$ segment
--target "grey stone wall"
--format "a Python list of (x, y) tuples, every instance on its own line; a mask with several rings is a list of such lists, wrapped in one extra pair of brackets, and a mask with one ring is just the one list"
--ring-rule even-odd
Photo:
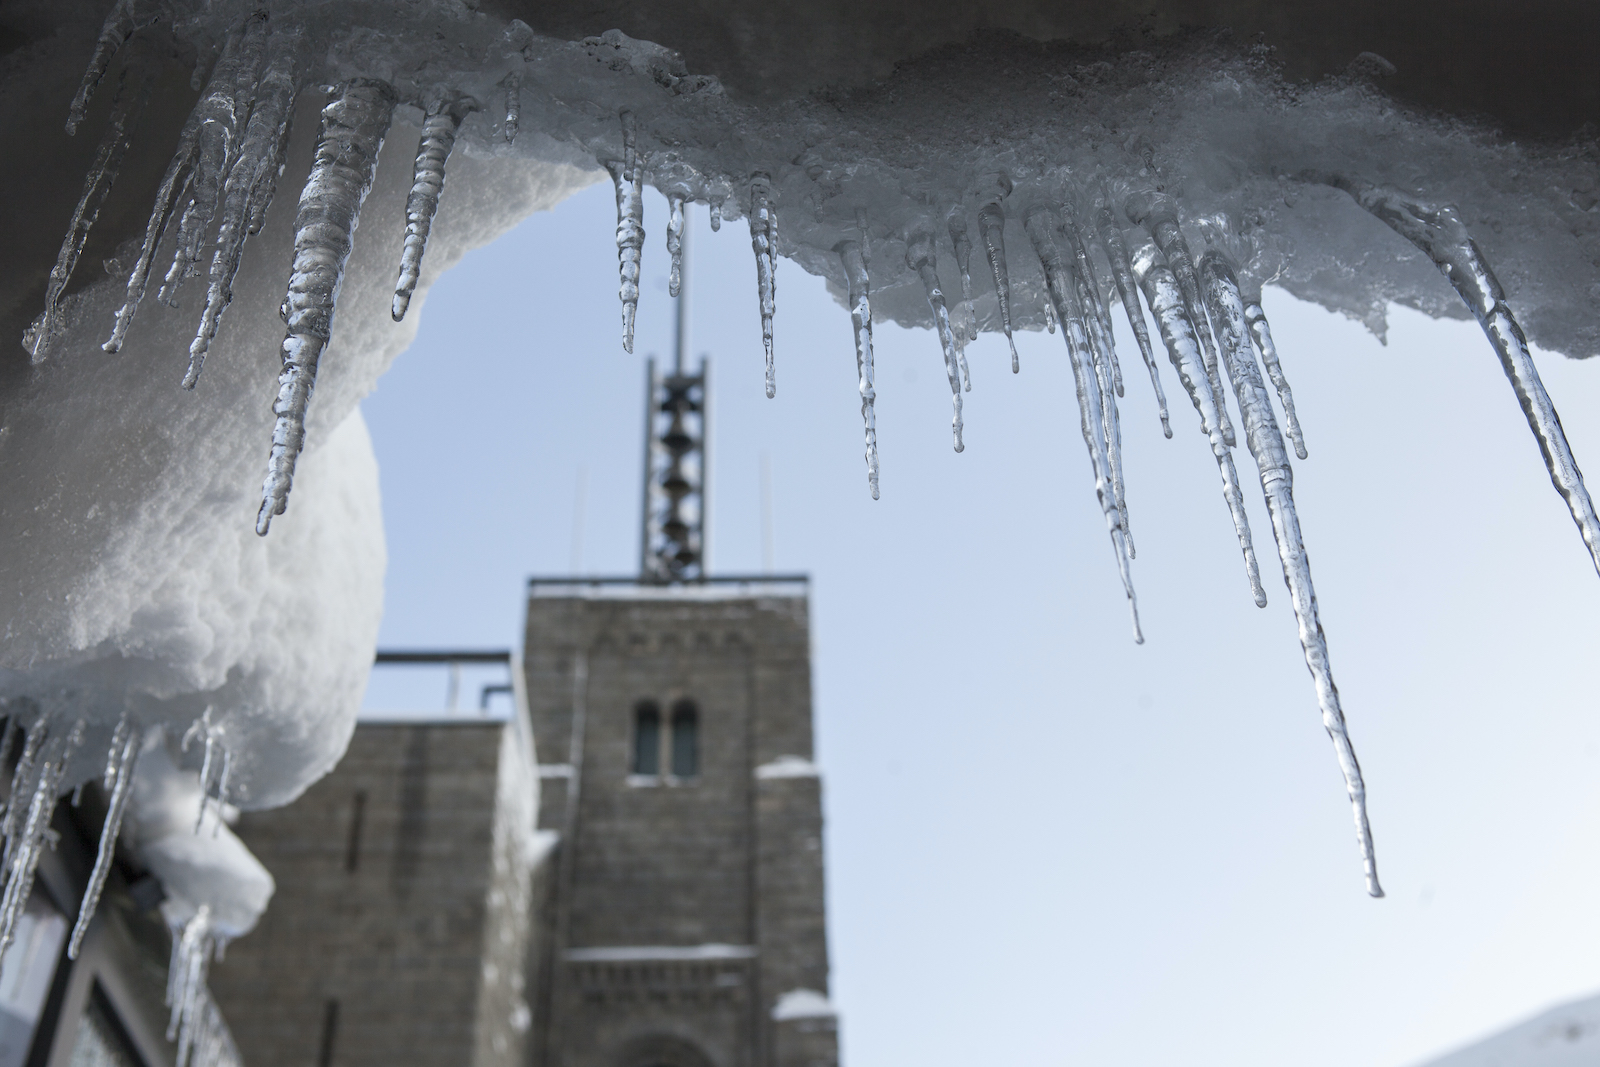
[(362, 724), (340, 766), (289, 807), (243, 815), (237, 832), (277, 880), (277, 894), (257, 930), (230, 946), (226, 959), (212, 968), (211, 985), (250, 1067), (289, 1065), (353, 1067), (413, 1065), (508, 1067), (524, 1062), (527, 1010), (518, 1011), (528, 934), (529, 872), (514, 838), (532, 822), (529, 748), (511, 723), (467, 723), (414, 725)]

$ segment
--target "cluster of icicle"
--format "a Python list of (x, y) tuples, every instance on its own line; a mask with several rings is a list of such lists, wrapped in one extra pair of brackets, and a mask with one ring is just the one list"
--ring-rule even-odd
[[(174, 253), (156, 297), (173, 308), (185, 279), (200, 276), (212, 243), (205, 300), (182, 385), (194, 388), (229, 303), (247, 238), (260, 230), (283, 168), (295, 100), (306, 78), (307, 41), (300, 27), (275, 27), (268, 12), (258, 11), (231, 30), (162, 180), (110, 339), (101, 347), (119, 352), (148, 287), (158, 250), (175, 227)], [(280, 311), (286, 325), (268, 466), (256, 528), (263, 535), (286, 508), (321, 356), (332, 333), (335, 301), (352, 246), (352, 238), (398, 98), (391, 85), (374, 79), (356, 78), (336, 87), (323, 113), (312, 168), (301, 192), (296, 216), (292, 272)], [(60, 300), (97, 215), (114, 181), (155, 75), (155, 63), (139, 30), (152, 21), (143, 0), (117, 0), (71, 109), (67, 130), (74, 133), (115, 55), (124, 54), (107, 128), (50, 279), (44, 311), (23, 340), (38, 360), (59, 325)], [(444, 181), (445, 166), (464, 118), (480, 106), (469, 96), (453, 94), (428, 106), (406, 209), (406, 228), (392, 310), (394, 320), (403, 319), (412, 298)], [(520, 106), (520, 83), (513, 77), (506, 80), (506, 137), (514, 138)]]
[[(57, 833), (50, 827), (69, 762), (82, 744), (87, 722), (80, 717), (64, 730), (62, 721), (20, 700), (0, 728), (0, 767), (10, 761), (19, 736), (21, 741), (0, 823), (4, 844), (3, 872), (4, 888), (0, 895), (0, 960), (13, 940), (17, 922), (25, 908), (45, 846), (53, 847)], [(177, 1067), (230, 1067), (240, 1062), (238, 1052), (205, 983), (208, 960), (220, 955), (225, 942), (210, 928), (208, 907), (202, 906), (189, 922), (173, 930), (173, 960), (166, 999), (172, 1010), (169, 1040), (178, 1040)], [(96, 857), (68, 944), (68, 959), (77, 959), (110, 874), (117, 842), (128, 806), (141, 739), (137, 725), (124, 714), (113, 732), (101, 781), (108, 803)], [(183, 737), (185, 750), (193, 739), (203, 741), (202, 800), (195, 830), (198, 834), (207, 804), (225, 806), (231, 757), (208, 708)]]
[(223, 956), (227, 941), (212, 928), (209, 906), (201, 905), (187, 922), (172, 928), (172, 950), (165, 995), (171, 1014), (166, 1039), (178, 1041), (174, 1067), (239, 1067), (243, 1061), (209, 989), (207, 979), (210, 962)]

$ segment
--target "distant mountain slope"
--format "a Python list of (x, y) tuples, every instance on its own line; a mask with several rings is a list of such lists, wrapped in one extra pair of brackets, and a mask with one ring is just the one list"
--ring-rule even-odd
[(1472, 1045), (1431, 1061), (1418, 1067), (1600, 1067), (1600, 996), (1595, 996), (1552, 1009)]

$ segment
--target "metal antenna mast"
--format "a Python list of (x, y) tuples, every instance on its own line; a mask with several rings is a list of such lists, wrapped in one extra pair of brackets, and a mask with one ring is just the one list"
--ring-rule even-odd
[(670, 373), (658, 374), (654, 357), (647, 361), (643, 520), (640, 577), (643, 582), (665, 584), (701, 581), (705, 579), (708, 361), (702, 357), (697, 374), (685, 372), (685, 357), (688, 349), (689, 217), (686, 209), (681, 250), (682, 267), (676, 307), (674, 358)]

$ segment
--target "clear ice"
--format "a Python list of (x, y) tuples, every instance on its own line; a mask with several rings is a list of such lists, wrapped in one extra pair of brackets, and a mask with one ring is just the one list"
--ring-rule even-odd
[[(1019, 373), (1019, 361), (1014, 342), (1010, 305), (1010, 288), (1004, 241), (1005, 216), (998, 200), (983, 205), (978, 214), (979, 232), (993, 276), (1002, 327), (1010, 347), (1013, 373)], [(1010, 192), (1010, 183), (1002, 177), (1004, 193)]]
[(111, 60), (138, 29), (154, 21), (157, 14), (155, 5), (139, 0), (117, 0), (103, 24), (95, 49), (79, 87), (70, 105), (66, 131), (69, 135), (75, 135), (77, 128), (82, 122), (93, 94), (109, 68)]
[(613, 179), (618, 217), (616, 236), (619, 265), (619, 298), (622, 303), (622, 334), (624, 351), (632, 353), (635, 320), (639, 295), (639, 282), (642, 250), (645, 238), (643, 218), (642, 177), (635, 142), (635, 121), (632, 112), (623, 111), (620, 115), (623, 138), (623, 159), (607, 162), (607, 168)]
[(951, 239), (957, 267), (960, 274), (962, 289), (962, 299), (959, 311), (959, 317), (965, 332), (967, 341), (976, 341), (978, 337), (978, 326), (972, 302), (972, 286), (970, 272), (972, 249), (967, 219), (964, 211), (957, 207), (952, 209), (947, 217), (947, 226)]
[(233, 297), (233, 282), (239, 269), (246, 240), (260, 230), (284, 161), (298, 87), (300, 55), (304, 42), (301, 32), (275, 33), (268, 38), (268, 61), (245, 128), (237, 159), (229, 173), (223, 191), (223, 205), (211, 267), (206, 304), (198, 332), (190, 347), (190, 363), (182, 385), (194, 389), (222, 318)]
[(173, 1067), (240, 1067), (239, 1054), (209, 990), (207, 980), (210, 961), (220, 957), (226, 941), (213, 931), (209, 906), (202, 904), (188, 921), (172, 928), (172, 951), (169, 965), (166, 1001), (170, 1011), (167, 1039), (178, 1043)]
[(414, 166), (413, 185), (406, 203), (406, 229), (401, 260), (391, 312), (392, 318), (397, 322), (403, 319), (419, 280), (422, 258), (445, 181), (445, 168), (463, 121), (477, 106), (471, 98), (458, 95), (450, 99), (440, 100), (430, 107), (424, 122)]
[(505, 91), (504, 107), (505, 113), (502, 130), (506, 143), (513, 143), (519, 130), (521, 107), (521, 82), (519, 73), (513, 71), (506, 76), (502, 83)]
[(1557, 413), (1541, 381), (1523, 333), (1507, 305), (1503, 288), (1453, 207), (1428, 205), (1399, 191), (1341, 178), (1325, 179), (1354, 196), (1357, 202), (1427, 254), (1450, 282), (1477, 319), (1492, 344), (1537, 441), (1554, 486), (1567, 505), (1596, 567), (1600, 571), (1600, 523)]
[[(0, 960), (13, 941), (17, 922), (29, 897), (43, 850), (51, 839), (50, 822), (60, 795), (62, 781), (73, 753), (82, 743), (86, 723), (79, 718), (65, 737), (48, 736), (50, 723), (42, 717), (34, 726), (44, 725), (35, 743), (35, 733), (30, 730), (29, 741), (35, 755), (41, 757), (37, 764), (28, 761), (28, 773), (23, 776), (20, 762), (7, 812), (4, 869), (4, 889), (0, 896)], [(27, 796), (27, 813), (13, 820), (13, 812), (19, 812), (22, 797)]]
[(874, 372), (868, 266), (865, 251), (865, 233), (861, 242), (847, 240), (840, 243), (838, 250), (848, 283), (851, 318), (855, 342), (858, 384), (865, 435), (865, 456), (869, 487), (873, 500), (879, 499), (879, 465), (876, 436)]
[(1193, 323), (1190, 319), (1177, 281), (1151, 238), (1139, 234), (1132, 249), (1131, 268), (1144, 293), (1170, 359), (1201, 420), (1201, 431), (1207, 437), (1221, 476), (1224, 498), (1240, 545), (1254, 601), (1259, 608), (1267, 605), (1267, 596), (1260, 579), (1259, 567), (1232, 452), (1221, 435), (1217, 398), (1213, 392)]
[(1130, 254), (1122, 231), (1111, 208), (1109, 195), (1103, 192), (1095, 200), (1096, 225), (1102, 248), (1110, 262), (1119, 295), (1152, 383), (1164, 436), (1169, 439), (1173, 437), (1167, 404), (1145, 319), (1140, 305), (1138, 289), (1130, 263)]
[(775, 272), (777, 223), (775, 211), (771, 203), (771, 183), (767, 175), (757, 175), (751, 181), (748, 223), (755, 260), (765, 362), (765, 394), (770, 399), (775, 397), (775, 365), (773, 345), (773, 320), (775, 313)]
[(107, 813), (102, 828), (95, 861), (69, 942), (68, 959), (77, 959), (82, 942), (95, 913), (114, 859), (116, 846), (129, 798), (141, 739), (125, 714), (115, 730), (108, 754), (103, 783), (109, 797)]
[(1349, 738), (1330, 664), (1325, 635), (1320, 622), (1308, 558), (1299, 525), (1292, 492), (1292, 472), (1285, 443), (1277, 425), (1251, 343), (1235, 273), (1220, 251), (1212, 248), (1201, 257), (1200, 272), (1206, 303), (1243, 421), (1246, 444), (1257, 465), (1308, 669), (1312, 674), (1325, 728), (1332, 739), (1351, 802), (1369, 895), (1381, 898), (1384, 894), (1379, 883), (1361, 770)]
[(1276, 390), (1284, 416), (1284, 431), (1295, 451), (1297, 458), (1304, 460), (1309, 458), (1294, 404), (1292, 391), (1283, 371), (1264, 311), (1261, 305), (1261, 296), (1258, 288), (1255, 292), (1243, 292), (1243, 310), (1246, 323), (1266, 371)]
[(1133, 585), (1124, 522), (1112, 475), (1099, 376), (1084, 332), (1081, 313), (1075, 307), (1076, 297), (1070, 277), (1071, 270), (1054, 239), (1056, 222), (1053, 211), (1037, 203), (1024, 216), (1024, 228), (1040, 261), (1051, 302), (1056, 306), (1072, 367), (1080, 415), (1081, 430), (1089, 454), (1097, 497), (1104, 513), (1130, 609), (1136, 644), (1143, 642)]
[(964, 451), (962, 409), (962, 391), (961, 374), (954, 336), (947, 307), (936, 271), (936, 258), (932, 234), (922, 231), (912, 235), (908, 241), (905, 259), (907, 264), (919, 277), (925, 289), (929, 305), (933, 313), (951, 390), (953, 407), (952, 430), (954, 450), (958, 453)]
[(676, 298), (680, 292), (682, 280), (682, 238), (685, 222), (684, 210), (685, 198), (676, 194), (669, 197), (669, 219), (666, 231), (666, 245), (670, 259), (669, 296)]
[(396, 104), (396, 93), (386, 82), (356, 78), (338, 89), (334, 100), (324, 108), (312, 167), (301, 195), (296, 216), (293, 267), (284, 304), (287, 332), (282, 345), (282, 361), (268, 471), (256, 524), (257, 534), (267, 534), (272, 517), (285, 511), (296, 462), (305, 441), (305, 420), (315, 383), (318, 363), (331, 335), (336, 298), (351, 249), (360, 209), (371, 187), (378, 156)]

